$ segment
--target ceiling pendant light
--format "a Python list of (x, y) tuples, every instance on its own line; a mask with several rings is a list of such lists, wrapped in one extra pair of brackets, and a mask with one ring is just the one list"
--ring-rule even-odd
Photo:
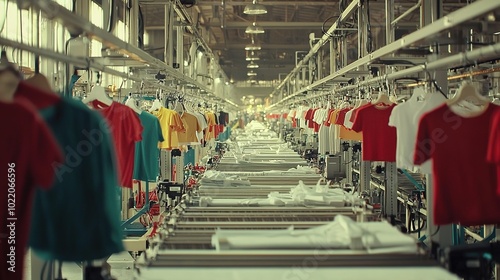
[(259, 68), (259, 65), (255, 63), (252, 61), (247, 65), (247, 68), (251, 69), (255, 69)]
[(245, 46), (245, 50), (250, 51), (261, 50), (262, 48), (260, 44), (257, 44), (255, 43), (253, 35), (252, 36), (252, 43)]
[(243, 12), (248, 15), (259, 15), (266, 14), (267, 12), (267, 10), (265, 6), (261, 4), (258, 4), (256, 0), (253, 0), (252, 4), (246, 5)]
[(256, 61), (261, 59), (256, 55), (254, 51), (252, 51), (249, 56), (248, 54), (246, 57), (246, 61)]
[(257, 73), (253, 71), (250, 71), (246, 74), (250, 77), (258, 76), (257, 75)]
[(249, 44), (245, 46), (245, 50), (250, 51), (260, 50), (262, 49), (261, 45), (252, 43), (253, 44)]
[(245, 31), (245, 33), (250, 34), (261, 34), (265, 33), (265, 31), (262, 27), (257, 25), (256, 22), (253, 22), (252, 25), (248, 26)]

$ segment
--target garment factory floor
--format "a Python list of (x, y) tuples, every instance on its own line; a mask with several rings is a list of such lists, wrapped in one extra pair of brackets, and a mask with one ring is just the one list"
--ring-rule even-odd
[[(109, 265), (110, 263), (111, 269), (111, 273), (114, 278), (118, 280), (133, 280), (133, 259), (128, 252), (121, 252), (123, 253), (112, 255), (108, 260)], [(82, 269), (75, 263), (67, 262), (63, 264), (62, 270), (63, 278), (67, 280), (83, 280)], [(25, 265), (25, 275), (24, 280), (40, 280), (40, 277), (32, 278), (30, 272), (31, 268), (31, 255), (32, 254), (28, 253), (26, 258)]]

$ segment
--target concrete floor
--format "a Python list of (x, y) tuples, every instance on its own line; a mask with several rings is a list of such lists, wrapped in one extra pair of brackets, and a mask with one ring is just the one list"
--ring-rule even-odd
[[(108, 262), (111, 267), (111, 275), (118, 280), (133, 280), (133, 258), (126, 252), (121, 252), (123, 253), (112, 255), (108, 260)], [(70, 280), (83, 280), (82, 269), (75, 263), (67, 262), (63, 263), (62, 272), (63, 278)], [(27, 253), (25, 264), (25, 275), (24, 280), (38, 280), (41, 278), (37, 277), (32, 278), (31, 273), (31, 263), (32, 257), (30, 252)]]

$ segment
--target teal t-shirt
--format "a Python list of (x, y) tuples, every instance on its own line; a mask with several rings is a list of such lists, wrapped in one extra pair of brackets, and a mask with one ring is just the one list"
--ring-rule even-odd
[(139, 116), (143, 128), (142, 137), (142, 141), (136, 143), (135, 149), (133, 178), (142, 181), (156, 181), (159, 171), (159, 160), (160, 150), (157, 143), (165, 141), (164, 139), (158, 118), (147, 112), (143, 111)]
[(101, 259), (124, 250), (122, 241), (123, 237), (120, 221), (120, 208), (116, 161), (111, 135), (105, 120), (96, 112), (92, 111), (79, 101), (63, 98), (57, 105), (41, 110), (40, 113), (58, 141), (65, 155), (64, 164), (54, 164), (55, 176), (55, 184), (47, 191), (37, 190), (34, 197), (29, 245), (37, 254), (44, 259), (67, 261), (84, 261)]

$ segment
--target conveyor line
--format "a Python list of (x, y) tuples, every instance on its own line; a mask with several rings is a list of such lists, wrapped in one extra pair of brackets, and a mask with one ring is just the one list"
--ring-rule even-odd
[(389, 267), (400, 266), (421, 267), (438, 266), (437, 261), (429, 259), (425, 256), (417, 254), (401, 254), (393, 253), (369, 254), (365, 251), (337, 250), (311, 251), (304, 250), (300, 251), (291, 250), (287, 251), (223, 251), (219, 252), (211, 251), (189, 251), (180, 250), (168, 251), (160, 250), (155, 257), (155, 262), (146, 262), (144, 265), (148, 267), (289, 267), (301, 267), (306, 259), (317, 260), (320, 255), (322, 261), (316, 261), (317, 267)]

